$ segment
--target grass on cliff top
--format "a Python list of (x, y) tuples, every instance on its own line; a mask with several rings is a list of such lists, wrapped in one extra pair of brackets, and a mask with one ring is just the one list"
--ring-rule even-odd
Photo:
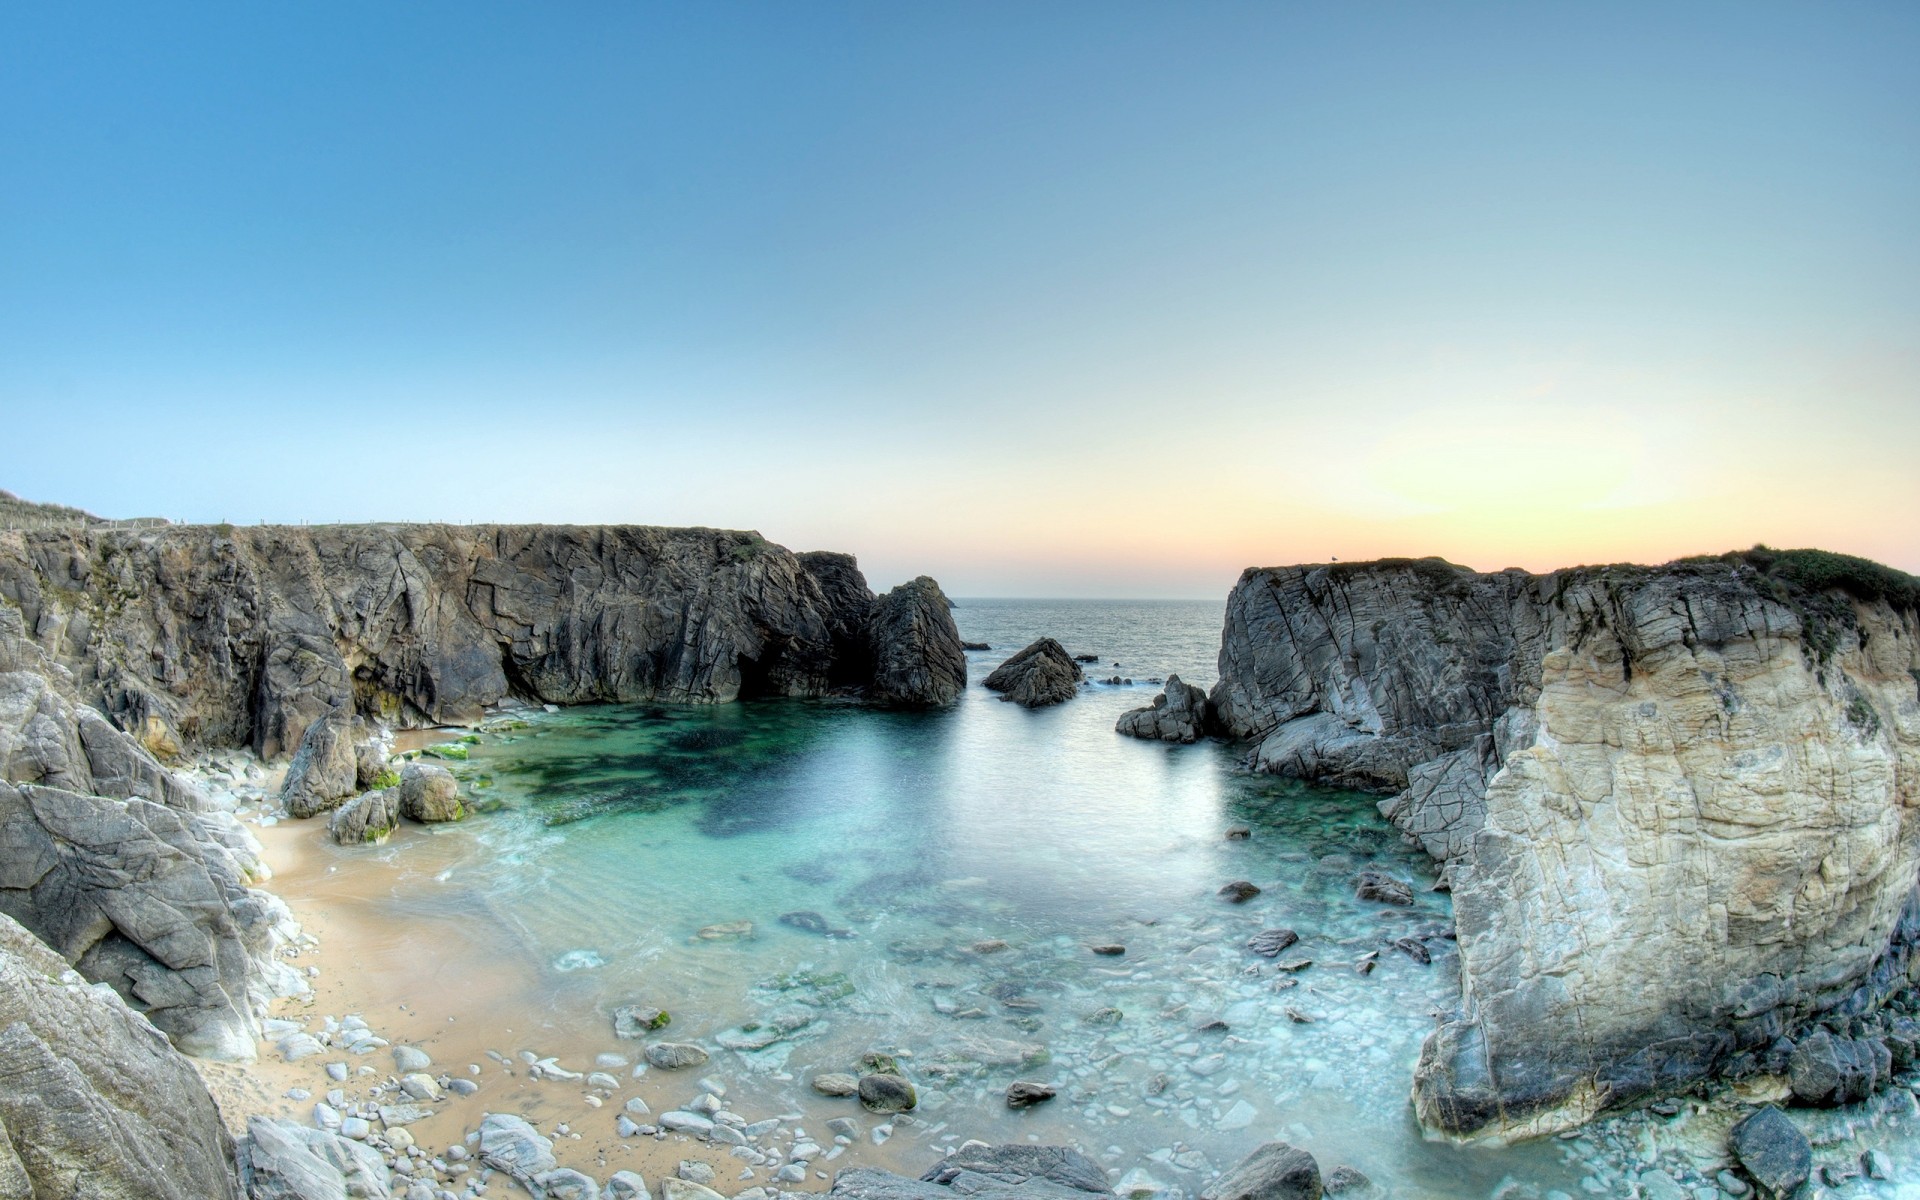
[(1759, 544), (1749, 550), (1678, 560), (1682, 563), (1719, 562), (1748, 567), (1798, 593), (1814, 593), (1840, 590), (1864, 602), (1885, 601), (1897, 609), (1920, 610), (1920, 578), (1862, 557), (1815, 549), (1775, 549)]

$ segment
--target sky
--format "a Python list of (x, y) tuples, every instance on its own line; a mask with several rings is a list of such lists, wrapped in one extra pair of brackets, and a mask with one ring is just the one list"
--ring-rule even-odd
[(1433, 554), (1484, 569), (1666, 559), (1751, 545), (1824, 546), (1920, 570), (1920, 4), (930, 3), (193, 3), (0, 7), (0, 488), (109, 515), (233, 522), (371, 520), (610, 522), (755, 528), (783, 545), (853, 551), (878, 587), (929, 572), (953, 595), (1221, 597), (1244, 566)]

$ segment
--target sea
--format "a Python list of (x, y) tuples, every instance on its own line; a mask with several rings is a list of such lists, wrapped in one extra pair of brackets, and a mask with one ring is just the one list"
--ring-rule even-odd
[[(925, 1167), (963, 1139), (1076, 1144), (1093, 1156), (1127, 1197), (1190, 1197), (1262, 1142), (1280, 1138), (1369, 1177), (1375, 1196), (1531, 1200), (1589, 1196), (1719, 1197), (1727, 1110), (1689, 1097), (1672, 1117), (1637, 1112), (1568, 1136), (1503, 1147), (1462, 1147), (1422, 1136), (1408, 1093), (1422, 1040), (1460, 996), (1449, 904), (1429, 862), (1378, 815), (1377, 797), (1252, 774), (1228, 745), (1163, 746), (1116, 735), (1115, 719), (1152, 699), (1169, 674), (1206, 687), (1215, 681), (1222, 602), (960, 599), (953, 612), (970, 650), (968, 691), (950, 711), (894, 712), (830, 701), (769, 700), (717, 706), (608, 705), (516, 714), (447, 762), (483, 810), (476, 819), (340, 855), (416, 866), (372, 901), (382, 922), (447, 945), (441, 982), (478, 975), (469, 945), (482, 946), (496, 1001), (540, 1010), (534, 1028), (552, 1045), (633, 1050), (611, 1038), (612, 1011), (635, 1003), (671, 1011), (670, 1035), (714, 1051), (706, 1072), (730, 1081), (729, 1106), (827, 1121), (849, 1103), (815, 1095), (810, 1080), (886, 1054), (919, 1089), (914, 1118), (891, 1128), (890, 1161)], [(1818, 1162), (1842, 1163), (1878, 1146), (1895, 1158), (1895, 1179), (1846, 1181), (1833, 1196), (1919, 1196), (1912, 1095), (1802, 1119), (1821, 1145)], [(1091, 659), (1080, 695), (1033, 712), (1002, 701), (979, 684), (1009, 654), (1044, 635)], [(1412, 906), (1358, 900), (1352, 880), (1371, 868), (1409, 883)], [(1015, 1111), (1002, 1098), (1014, 1080), (1052, 1085), (1056, 1099)], [(684, 1103), (687, 1085), (654, 1071), (652, 1109)], [(1292, 930), (1299, 939), (1273, 958), (1248, 947), (1270, 930)], [(1236, 880), (1260, 889), (1242, 903), (1220, 894)], [(1409, 938), (1429, 948), (1430, 962), (1394, 947)]]

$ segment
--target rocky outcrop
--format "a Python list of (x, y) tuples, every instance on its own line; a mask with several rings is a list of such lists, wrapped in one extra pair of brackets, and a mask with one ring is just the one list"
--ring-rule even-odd
[(990, 673), (984, 682), (984, 687), (1002, 694), (1002, 698), (1030, 709), (1061, 703), (1074, 697), (1083, 678), (1081, 668), (1059, 643), (1051, 638), (1041, 638), (1015, 654)]
[(1266, 1142), (1228, 1171), (1201, 1193), (1201, 1200), (1321, 1200), (1323, 1183), (1317, 1162), (1311, 1154), (1283, 1141)]
[(20, 925), (0, 915), (0, 1194), (48, 1197), (86, 1196), (103, 1200), (239, 1200), (232, 1145), (215, 1104), (194, 1069), (151, 1024), (108, 989), (90, 984)]
[[(0, 607), (16, 612), (28, 637), (48, 659), (69, 668), (79, 696), (121, 724), (179, 744), (248, 745), (268, 759), (293, 753), (312, 724), (336, 710), (397, 724), (471, 721), (508, 695), (552, 703), (651, 700), (713, 702), (756, 696), (816, 696), (866, 690), (891, 702), (939, 704), (957, 694), (950, 677), (965, 670), (949, 615), (924, 602), (931, 580), (878, 604), (848, 555), (796, 555), (751, 533), (626, 527), (368, 525), (299, 527), (178, 526), (130, 529), (98, 526), (0, 532)], [(315, 795), (338, 787), (329, 773)]]
[(0, 605), (0, 667), (0, 730), (0, 913), (18, 921), (93, 981), (108, 983), (190, 1053), (221, 1059), (252, 1059), (258, 1014), (272, 996), (305, 989), (296, 976), (273, 956), (288, 914), (281, 901), (249, 885), (262, 873), (256, 842), (232, 816), (209, 810), (202, 793), (161, 766), (140, 745), (74, 696), (69, 674), (23, 637), (17, 612)]
[(241, 1180), (249, 1200), (390, 1200), (390, 1174), (378, 1150), (329, 1131), (265, 1117), (251, 1118), (236, 1155)]
[(951, 603), (933, 579), (923, 576), (891, 590), (876, 604), (871, 625), (871, 653), (873, 665), (871, 695), (881, 702), (908, 707), (939, 707), (955, 703), (967, 684), (966, 659), (951, 611)]
[(1520, 1137), (1574, 1125), (1600, 1111), (1720, 1073), (1756, 1070), (1777, 1042), (1822, 1014), (1869, 1011), (1907, 983), (1920, 922), (1915, 873), (1920, 864), (1920, 584), (1877, 565), (1823, 553), (1761, 551), (1669, 565), (1481, 575), (1434, 560), (1253, 570), (1231, 596), (1212, 705), (1226, 732), (1253, 741), (1257, 768), (1388, 793), (1382, 811), (1444, 864), (1458, 923), (1463, 1003), (1427, 1041), (1415, 1079), (1415, 1107), (1428, 1126), (1457, 1135)]
[(1170, 675), (1161, 694), (1148, 706), (1131, 710), (1123, 714), (1116, 723), (1116, 731), (1126, 736), (1182, 744), (1192, 744), (1207, 734), (1211, 716), (1211, 703), (1205, 690), (1184, 682), (1176, 675)]

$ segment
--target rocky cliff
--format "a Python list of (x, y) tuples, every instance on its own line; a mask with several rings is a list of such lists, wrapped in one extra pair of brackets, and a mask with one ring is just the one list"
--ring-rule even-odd
[[(965, 667), (948, 613), (926, 614), (952, 636), (901, 647), (873, 644), (877, 603), (849, 556), (795, 555), (750, 533), (620, 527), (371, 525), (312, 527), (179, 526), (132, 529), (93, 526), (0, 533), (0, 603), (18, 612), (32, 641), (72, 672), (81, 695), (161, 753), (182, 743), (246, 744), (269, 759), (292, 752), (309, 723), (337, 707), (400, 724), (469, 721), (508, 696), (555, 703), (648, 700), (711, 702), (754, 696), (815, 696), (870, 687), (876, 657), (918, 657), (920, 674), (935, 681)], [(941, 703), (940, 696), (890, 690), (887, 698), (903, 703)]]
[(1454, 895), (1464, 1002), (1428, 1039), (1415, 1079), (1415, 1108), (1429, 1127), (1460, 1136), (1527, 1136), (1576, 1124), (1597, 1112), (1717, 1074), (1779, 1068), (1795, 1033), (1814, 1019), (1868, 1012), (1909, 983), (1920, 837), (1920, 585), (1894, 571), (1842, 555), (1757, 551), (1671, 565), (1482, 575), (1435, 560), (1249, 570), (1232, 591), (1212, 705), (1221, 732), (1253, 742), (1257, 768), (1387, 793), (1382, 812), (1441, 861)]

